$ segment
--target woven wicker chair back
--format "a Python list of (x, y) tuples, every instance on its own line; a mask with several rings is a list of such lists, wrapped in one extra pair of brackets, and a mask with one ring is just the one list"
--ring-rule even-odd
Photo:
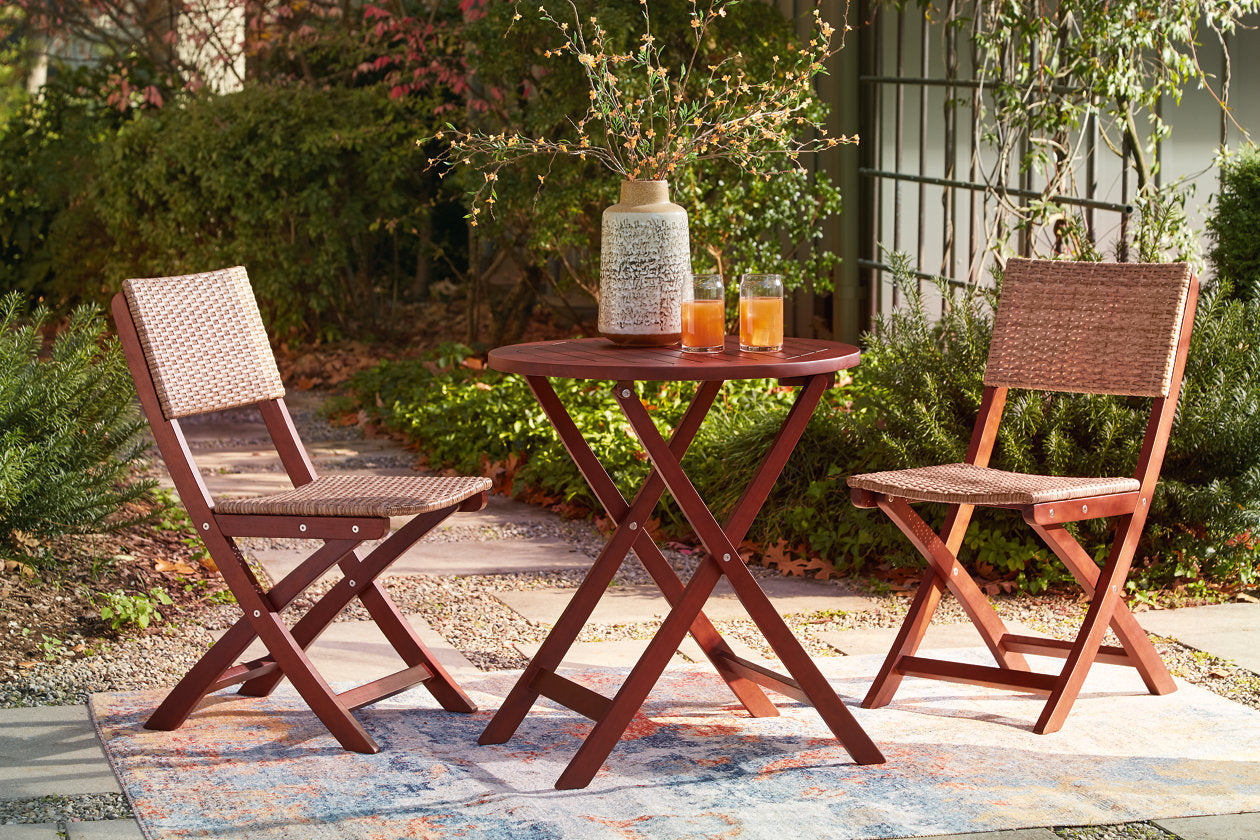
[(283, 397), (285, 392), (245, 268), (237, 267), (207, 273), (124, 281), (123, 288), (166, 419), (174, 419)]
[(1169, 395), (1182, 317), (1192, 276), (1190, 267), (1183, 263), (1164, 264), (1096, 263), (1011, 259), (1006, 266), (984, 382), (990, 386), (1087, 393), (1161, 397)]

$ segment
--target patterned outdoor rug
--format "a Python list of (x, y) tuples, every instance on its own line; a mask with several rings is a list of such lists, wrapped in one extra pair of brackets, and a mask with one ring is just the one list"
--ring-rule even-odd
[[(1097, 665), (1062, 732), (1039, 737), (1031, 732), (1041, 698), (907, 678), (893, 706), (869, 711), (856, 708), (882, 657), (820, 658), (819, 664), (889, 760), (884, 766), (856, 766), (830, 736), (812, 708), (779, 697), (783, 717), (751, 720), (707, 667), (671, 668), (589, 789), (559, 793), (552, 788), (590, 722), (552, 704), (531, 714), (508, 745), (481, 747), (475, 741), (517, 674), (491, 674), (467, 687), (485, 711), (470, 716), (443, 712), (419, 689), (358, 712), (383, 751), (374, 757), (343, 752), (289, 689), (265, 701), (216, 694), (177, 732), (149, 732), (140, 726), (162, 696), (159, 691), (95, 695), (91, 706), (103, 743), (148, 838), (472, 838), (598, 840), (602, 838), (868, 838), (936, 834), (1260, 810), (1260, 713), (1188, 684), (1164, 698), (1147, 695), (1132, 669)], [(624, 672), (584, 671), (575, 678), (605, 694), (613, 693)], [(981, 652), (951, 651), (958, 657), (984, 662)]]

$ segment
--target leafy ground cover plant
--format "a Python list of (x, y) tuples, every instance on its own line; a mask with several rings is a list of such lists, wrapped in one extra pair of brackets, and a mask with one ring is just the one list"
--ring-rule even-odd
[(106, 324), (97, 309), (81, 306), (50, 342), (42, 332), (49, 327), (47, 310), (39, 309), (28, 319), (22, 318), (22, 297), (14, 292), (0, 299), (0, 554), (41, 565), (55, 563), (55, 555), (45, 550), (46, 543), (61, 536), (100, 533), (129, 523), (124, 507), (148, 494), (155, 482), (138, 477), (137, 468), (144, 459), (149, 445), (142, 432), (146, 425), (133, 406), (133, 387), (117, 341), (105, 338)]
[[(350, 386), (356, 402), (376, 421), (412, 441), (432, 464), (471, 473), (497, 472), (501, 490), (567, 506), (574, 514), (601, 510), (522, 377), (486, 370), (468, 346), (447, 344), (423, 359), (384, 363), (355, 377)], [(633, 494), (650, 469), (607, 383), (563, 379), (552, 382), (559, 396), (624, 494)], [(728, 384), (704, 427), (719, 435), (732, 418), (742, 418), (766, 404), (785, 406), (791, 401), (790, 389), (778, 388), (771, 379)], [(645, 383), (643, 395), (664, 435), (682, 417), (692, 394), (692, 383)], [(669, 503), (661, 513), (666, 525), (680, 523), (679, 515)], [(687, 462), (698, 456), (688, 453)]]

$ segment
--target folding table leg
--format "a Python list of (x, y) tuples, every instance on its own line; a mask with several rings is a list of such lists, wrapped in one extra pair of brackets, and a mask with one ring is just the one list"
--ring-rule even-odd
[(679, 602), (675, 605), (614, 697), (612, 702), (587, 736), (555, 785), (557, 789), (579, 789), (589, 784), (621, 737), (661, 675), (721, 576), (716, 564), (711, 558), (705, 558), (687, 585)]
[(731, 523), (724, 531), (681, 468), (681, 464), (659, 434), (639, 398), (618, 384), (618, 401), (659, 474), (711, 556), (696, 573), (680, 601), (657, 634), (659, 639), (673, 620), (689, 620), (688, 609), (694, 586), (706, 598), (719, 577), (725, 573), (748, 612), (804, 693), (855, 760), (861, 763), (883, 763), (884, 757), (849, 712), (743, 564), (736, 547), (769, 492), (800, 437), (829, 377), (812, 377), (798, 395), (797, 402), (736, 507)]
[(477, 743), (484, 745), (504, 743), (510, 739), (540, 694), (536, 682), (541, 675), (554, 672), (587, 621), (618, 570), (634, 538), (634, 532), (623, 525), (612, 535), (548, 635), (479, 738)]
[[(542, 377), (526, 377), (529, 385), (591, 489), (610, 516), (622, 527), (629, 526), (635, 534), (632, 546), (645, 568), (671, 605), (681, 597), (683, 585), (656, 544), (640, 525), (646, 521), (659, 501), (665, 486), (658, 475), (652, 473), (636, 495), (632, 505), (628, 503), (590, 448), (547, 380)], [(734, 655), (707, 617), (701, 611), (690, 630), (697, 643), (740, 703), (754, 717), (776, 716), (779, 712), (759, 686), (734, 672), (723, 657)], [(701, 383), (667, 445), (677, 458), (681, 458), (689, 447), (723, 384), (716, 381)], [(634, 387), (623, 383), (621, 389)]]

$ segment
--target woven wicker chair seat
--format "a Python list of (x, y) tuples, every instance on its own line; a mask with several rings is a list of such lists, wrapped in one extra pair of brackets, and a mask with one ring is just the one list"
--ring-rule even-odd
[(438, 510), (456, 504), (491, 488), (491, 480), (481, 477), (338, 475), (319, 477), (314, 481), (292, 490), (266, 496), (216, 501), (215, 512), (222, 514), (371, 517), (406, 516)]
[(1136, 479), (1123, 477), (1104, 478), (1048, 476), (1008, 472), (964, 463), (957, 463), (851, 476), (847, 481), (851, 487), (914, 501), (980, 505), (1030, 505), (1100, 495), (1138, 491), (1140, 485)]

